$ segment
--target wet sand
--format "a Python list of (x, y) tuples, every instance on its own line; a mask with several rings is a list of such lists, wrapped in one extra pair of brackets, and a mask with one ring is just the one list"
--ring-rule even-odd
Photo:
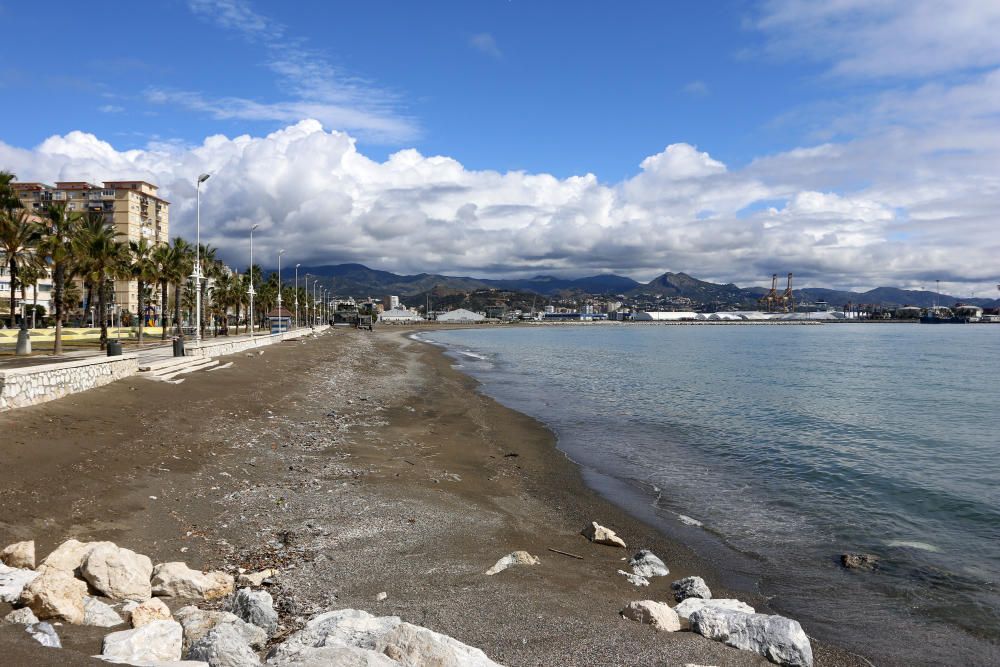
[[(0, 414), (0, 544), (35, 538), (40, 558), (64, 539), (110, 540), (160, 561), (183, 560), (193, 567), (220, 569), (277, 567), (281, 572), (271, 589), (285, 629), (291, 632), (316, 612), (353, 607), (381, 615), (396, 615), (483, 649), (493, 660), (510, 665), (766, 665), (766, 660), (686, 632), (658, 634), (617, 614), (630, 600), (671, 600), (668, 582), (693, 573), (704, 577), (718, 598), (726, 591), (710, 565), (585, 488), (577, 468), (555, 448), (553, 435), (537, 422), (478, 393), (475, 381), (457, 372), (438, 348), (409, 340), (400, 328), (368, 333), (340, 328), (313, 340), (278, 344), (259, 355), (233, 354), (231, 369), (190, 374), (180, 386), (134, 378), (41, 406)], [(5, 665), (107, 664), (92, 660), (107, 629), (58, 626), (66, 650), (56, 651), (35, 645), (18, 626), (0, 626)], [(650, 548), (670, 566), (671, 576), (653, 579), (650, 588), (636, 588), (615, 572), (638, 548)], [(612, 528), (630, 545), (627, 551), (589, 543), (578, 531), (592, 519)], [(501, 557), (521, 548), (541, 558), (541, 566), (512, 568), (493, 577), (482, 574)], [(817, 665), (864, 665), (868, 663), (841, 650), (812, 641)], [(740, 594), (740, 598), (765, 611), (765, 601)], [(582, 561), (555, 553), (549, 548), (582, 555)]]

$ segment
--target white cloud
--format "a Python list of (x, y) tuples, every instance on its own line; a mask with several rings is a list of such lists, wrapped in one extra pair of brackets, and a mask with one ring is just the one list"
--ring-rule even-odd
[(984, 273), (1000, 253), (1000, 235), (991, 223), (1000, 192), (996, 153), (990, 153), (982, 174), (957, 157), (961, 171), (977, 177), (949, 178), (954, 162), (939, 168), (912, 151), (915, 171), (837, 193), (821, 184), (848, 170), (865, 181), (873, 173), (865, 167), (881, 147), (862, 144), (829, 145), (772, 155), (736, 171), (689, 144), (674, 144), (644, 160), (635, 176), (615, 184), (603, 183), (590, 174), (561, 179), (545, 174), (469, 170), (454, 159), (402, 149), (381, 163), (364, 156), (348, 133), (328, 132), (315, 120), (298, 122), (266, 136), (209, 136), (199, 145), (154, 144), (144, 150), (122, 151), (83, 131), (50, 138), (32, 150), (0, 144), (0, 168), (12, 169), (22, 180), (56, 180), (140, 178), (161, 184), (164, 196), (172, 201), (172, 232), (193, 237), (194, 180), (201, 171), (213, 173), (202, 196), (202, 236), (235, 265), (246, 263), (248, 226), (260, 222), (256, 251), (265, 265), (279, 248), (287, 248), (289, 261), (311, 264), (356, 261), (400, 272), (436, 271), (478, 275), (523, 275), (547, 271), (577, 275), (613, 269), (645, 280), (665, 270), (681, 270), (710, 279), (760, 285), (773, 272), (794, 271), (805, 284), (870, 287), (880, 284), (920, 285), (933, 277), (986, 284), (994, 279)]
[(103, 113), (113, 114), (114, 113), (120, 113), (124, 111), (124, 107), (109, 104), (98, 107), (98, 110)]
[(686, 94), (693, 97), (703, 97), (709, 95), (709, 89), (706, 83), (699, 80), (688, 82), (681, 90)]
[(469, 39), (469, 44), (475, 49), (496, 59), (502, 58), (502, 54), (493, 35), (489, 33), (479, 33), (472, 35)]

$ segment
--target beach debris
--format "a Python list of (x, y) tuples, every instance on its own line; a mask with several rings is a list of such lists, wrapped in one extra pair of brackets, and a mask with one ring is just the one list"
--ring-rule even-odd
[(61, 544), (40, 563), (37, 568), (40, 572), (46, 569), (59, 570), (71, 574), (76, 574), (91, 550), (102, 544), (108, 544), (114, 546), (112, 542), (81, 542), (75, 539), (69, 539)]
[(850, 569), (872, 571), (878, 567), (880, 561), (880, 557), (876, 555), (868, 553), (845, 553), (841, 555), (841, 563), (843, 567)]
[(61, 642), (53, 626), (46, 622), (40, 622), (27, 626), (25, 629), (27, 633), (41, 645), (52, 648), (62, 648)]
[(90, 550), (80, 567), (81, 574), (93, 589), (114, 600), (148, 600), (152, 595), (150, 581), (153, 569), (152, 562), (148, 557), (110, 543), (101, 543)]
[(705, 608), (716, 609), (727, 611), (736, 611), (744, 613), (755, 613), (755, 609), (749, 605), (735, 599), (713, 599), (709, 600), (705, 599), (692, 597), (686, 599), (675, 606), (674, 611), (683, 619), (688, 620), (692, 614)]
[(130, 616), (129, 620), (132, 627), (136, 629), (154, 621), (165, 620), (174, 620), (168, 607), (163, 601), (157, 598), (152, 598), (141, 603), (128, 603), (126, 607)]
[(588, 538), (591, 542), (615, 547), (626, 548), (626, 544), (622, 539), (617, 536), (615, 532), (595, 522), (592, 522), (581, 531), (581, 534)]
[(687, 599), (692, 598), (696, 598), (708, 600), (712, 598), (712, 594), (710, 589), (702, 578), (697, 576), (690, 576), (678, 580), (671, 583), (671, 588), (674, 592), (674, 596), (677, 602), (682, 602)]
[(649, 586), (649, 580), (645, 577), (624, 571), (619, 569), (617, 573), (626, 577), (630, 583), (638, 587)]
[(250, 587), (240, 589), (227, 603), (226, 609), (241, 619), (265, 630), (269, 636), (276, 632), (278, 625), (278, 613), (274, 610), (272, 596), (266, 591), (253, 591)]
[(564, 551), (549, 547), (548, 550), (549, 551), (580, 560), (584, 560), (584, 557), (576, 554)]
[(504, 458), (510, 458), (519, 457), (519, 453), (515, 452), (509, 452), (504, 454)]
[(383, 592), (378, 593), (375, 597), (376, 601), (382, 601), (387, 599), (387, 593), (383, 591)]
[(271, 579), (279, 574), (278, 570), (272, 568), (268, 568), (258, 572), (248, 573), (241, 573), (237, 578), (237, 585), (244, 587), (248, 586), (253, 587), (260, 587), (264, 584), (266, 580)]
[(813, 656), (809, 640), (798, 622), (782, 616), (738, 612), (714, 608), (703, 608), (690, 616), (691, 630), (710, 639), (719, 641), (738, 649), (752, 651), (779, 665), (790, 667), (813, 667)]
[(259, 659), (238, 630), (229, 624), (223, 624), (215, 627), (191, 645), (185, 656), (189, 660), (200, 660), (206, 662), (213, 667), (249, 667), (261, 664)]
[(84, 614), (83, 625), (101, 627), (112, 627), (123, 624), (123, 620), (115, 610), (111, 606), (96, 598), (87, 596), (84, 601)]
[(485, 573), (487, 575), (494, 575), (516, 565), (538, 565), (542, 561), (526, 551), (515, 551), (497, 561), (495, 565), (488, 569)]
[(629, 603), (621, 612), (622, 617), (650, 625), (657, 631), (675, 632), (681, 629), (680, 620), (677, 614), (666, 604), (650, 600), (642, 600)]
[(242, 636), (244, 641), (251, 646), (261, 648), (266, 644), (268, 637), (264, 630), (239, 618), (230, 612), (203, 610), (191, 605), (180, 608), (175, 612), (174, 617), (183, 626), (183, 649), (186, 654), (192, 645), (213, 629), (222, 625), (230, 625)]
[(134, 663), (177, 661), (181, 659), (183, 630), (181, 625), (174, 621), (153, 621), (139, 628), (112, 633), (104, 637), (101, 658), (109, 658), (116, 662)]
[(33, 540), (14, 543), (7, 546), (0, 553), (0, 561), (10, 567), (22, 569), (29, 569), (33, 570), (35, 567), (35, 542)]
[(634, 574), (644, 577), (665, 576), (669, 574), (669, 570), (663, 561), (649, 550), (644, 549), (639, 551), (629, 560), (629, 564)]
[(2, 623), (5, 624), (14, 624), (31, 625), (39, 622), (38, 618), (35, 615), (30, 608), (24, 607), (12, 611), (4, 617)]
[(234, 580), (232, 576), (222, 572), (203, 572), (191, 569), (183, 562), (169, 562), (156, 565), (153, 571), (151, 583), (153, 594), (159, 596), (211, 600), (223, 597), (233, 592), (234, 588)]
[(33, 570), (10, 567), (0, 564), (0, 602), (14, 603), (20, 598), (25, 587), (38, 577), (39, 573)]
[(84, 622), (85, 613), (84, 602), (87, 592), (86, 583), (61, 570), (47, 569), (24, 588), (19, 600), (22, 605), (27, 606), (42, 620), (54, 619), (74, 624), (80, 624)]

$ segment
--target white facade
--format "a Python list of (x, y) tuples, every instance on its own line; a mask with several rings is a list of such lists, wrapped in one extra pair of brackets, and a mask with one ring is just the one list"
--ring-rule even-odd
[(485, 316), (479, 314), (465, 309), (460, 308), (438, 316), (437, 319), (438, 322), (482, 322), (486, 320)]
[(385, 311), (379, 315), (379, 322), (394, 323), (417, 322), (425, 320), (418, 314), (408, 310), (398, 309)]
[(697, 314), (692, 311), (643, 311), (634, 313), (632, 320), (638, 321), (670, 321), (693, 320), (697, 319)]

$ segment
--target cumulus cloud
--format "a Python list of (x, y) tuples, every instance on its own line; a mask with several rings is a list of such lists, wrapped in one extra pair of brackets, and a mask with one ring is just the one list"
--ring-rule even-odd
[(171, 202), (172, 233), (193, 236), (195, 177), (206, 170), (214, 175), (202, 192), (202, 238), (221, 249), (222, 257), (236, 267), (247, 262), (249, 225), (260, 223), (254, 253), (267, 266), (282, 247), (291, 263), (315, 264), (356, 261), (396, 271), (488, 275), (521, 275), (549, 272), (576, 275), (613, 270), (646, 280), (665, 270), (682, 270), (701, 277), (747, 284), (762, 283), (771, 272), (796, 271), (806, 283), (865, 287), (891, 283), (917, 286), (930, 277), (986, 282), (985, 270), (1000, 251), (998, 235), (989, 222), (990, 203), (1000, 192), (996, 179), (977, 181), (979, 192), (942, 177), (946, 174), (924, 164), (906, 177), (839, 192), (819, 185), (833, 173), (824, 166), (833, 159), (838, 168), (860, 170), (874, 148), (862, 145), (821, 146), (774, 155), (735, 171), (691, 144), (674, 144), (642, 161), (635, 175), (619, 183), (603, 183), (591, 173), (562, 179), (546, 174), (470, 170), (452, 158), (402, 150), (379, 162), (361, 154), (350, 134), (325, 131), (319, 121), (307, 119), (265, 136), (210, 136), (197, 146), (162, 144), (123, 152), (92, 134), (76, 132), (51, 137), (30, 150), (0, 143), (0, 168), (12, 169), (21, 180), (92, 180), (141, 178), (158, 184)]

